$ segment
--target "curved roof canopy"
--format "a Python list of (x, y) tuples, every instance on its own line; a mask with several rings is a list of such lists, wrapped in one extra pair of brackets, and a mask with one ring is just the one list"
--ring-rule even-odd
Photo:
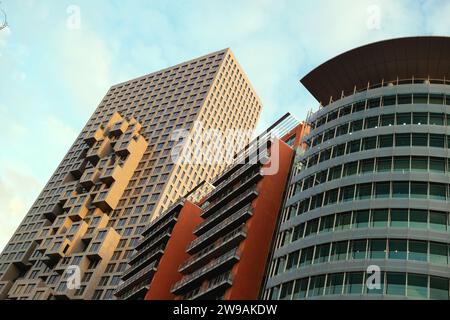
[(353, 93), (356, 85), (357, 90), (368, 87), (368, 83), (373, 84), (400, 79), (422, 78), (439, 79), (450, 79), (450, 37), (433, 37), (414, 37), (393, 39), (370, 44), (353, 49), (337, 56), (320, 65), (305, 76), (301, 82), (318, 101), (326, 105), (332, 96), (334, 100), (341, 97), (342, 91), (347, 95)]

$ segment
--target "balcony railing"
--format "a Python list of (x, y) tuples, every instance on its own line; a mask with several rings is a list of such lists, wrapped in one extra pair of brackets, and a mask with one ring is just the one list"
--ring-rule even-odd
[(235, 248), (218, 258), (213, 260), (202, 268), (184, 277), (173, 286), (171, 292), (175, 293), (187, 285), (199, 279), (223, 264), (234, 259), (239, 259), (240, 255), (239, 249)]
[(224, 274), (223, 274), (216, 278), (210, 281), (206, 287), (201, 289), (194, 295), (190, 297), (186, 297), (186, 299), (191, 300), (193, 300), (198, 299), (211, 292), (221, 287), (226, 285), (228, 286), (232, 286), (233, 282), (233, 278), (232, 273), (228, 272)]
[[(250, 194), (246, 193), (242, 195), (235, 201), (234, 201), (222, 209), (218, 211), (209, 217), (204, 221), (198, 225), (194, 228), (194, 234), (200, 235), (199, 231), (203, 231), (205, 229), (209, 226), (213, 225), (214, 226), (216, 221), (217, 222), (221, 220), (220, 218), (227, 212), (236, 204), (244, 198)], [(251, 210), (252, 206), (250, 203), (249, 205), (248, 205), (242, 209), (240, 209), (240, 211), (245, 210)]]
[(135, 248), (137, 250), (139, 250), (140, 246), (141, 248), (143, 244), (151, 239), (160, 232), (162, 231), (172, 223), (176, 222), (178, 220), (176, 216), (175, 216), (170, 219), (169, 219), (157, 227), (149, 233), (144, 236), (144, 238), (139, 241)]
[(158, 237), (153, 240), (153, 241), (142, 247), (136, 253), (130, 257), (129, 262), (131, 264), (132, 264), (134, 260), (135, 262), (137, 257), (141, 256), (146, 252), (152, 247), (153, 247), (166, 237), (170, 237), (171, 235), (171, 233), (169, 232), (165, 232), (165, 233)]
[(254, 166), (258, 165), (260, 163), (256, 162), (256, 164), (253, 160), (253, 163), (248, 163), (229, 176), (226, 180), (222, 181), (219, 185), (215, 186), (214, 190), (213, 190), (204, 198), (209, 199), (210, 199), (227, 185), (234, 180), (240, 175)]
[(127, 287), (131, 286), (135, 283), (142, 279), (146, 279), (151, 277), (156, 270), (157, 261), (155, 261), (148, 266), (143, 269), (127, 280), (119, 286), (117, 288), (115, 292), (119, 294), (124, 291)]
[(230, 203), (229, 198), (233, 196), (244, 186), (251, 181), (257, 177), (262, 175), (262, 172), (258, 171), (260, 172), (256, 172), (243, 181), (234, 189), (229, 193), (216, 201), (203, 211), (202, 216), (203, 217), (207, 217), (210, 213), (215, 211), (218, 207), (225, 202), (226, 202)]
[(166, 218), (167, 218), (170, 213), (176, 208), (183, 205), (185, 200), (184, 198), (180, 198), (178, 201), (168, 208), (168, 209), (152, 222), (149, 225), (142, 233), (144, 236), (149, 233), (154, 226), (162, 221)]
[(160, 246), (132, 264), (126, 271), (123, 275), (121, 279), (125, 280), (138, 271), (144, 265), (159, 254), (163, 255), (164, 251), (164, 246)]
[(206, 257), (210, 256), (228, 244), (232, 243), (234, 239), (238, 239), (238, 236), (241, 235), (245, 237), (247, 234), (247, 228), (244, 224), (239, 227), (226, 235), (218, 241), (209, 247), (209, 249), (203, 252), (203, 251), (193, 256), (182, 264), (179, 268), (179, 272), (185, 272), (186, 270)]
[(192, 252), (194, 248), (198, 247), (199, 245), (203, 243), (208, 239), (209, 239), (214, 235), (220, 235), (220, 232), (222, 232), (233, 225), (233, 223), (237, 221), (246, 215), (252, 215), (252, 210), (240, 210), (235, 213), (224, 220), (213, 228), (208, 231), (192, 241), (187, 248), (187, 252)]

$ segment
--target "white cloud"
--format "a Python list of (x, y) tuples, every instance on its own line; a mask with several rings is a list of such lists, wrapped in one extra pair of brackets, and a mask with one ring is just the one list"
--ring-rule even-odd
[(53, 148), (64, 150), (64, 148), (69, 148), (74, 141), (77, 136), (77, 132), (73, 128), (69, 126), (60, 119), (54, 116), (47, 116), (41, 123), (44, 130), (44, 134), (46, 137), (46, 141), (50, 141)]
[(73, 103), (78, 106), (76, 108), (84, 114), (93, 110), (112, 83), (112, 75), (111, 53), (104, 41), (94, 32), (90, 31), (86, 26), (81, 30), (71, 30), (63, 28), (54, 34), (54, 40), (55, 52), (54, 54), (55, 60), (51, 62), (54, 69), (54, 73), (59, 81), (60, 85), (64, 88), (68, 95), (72, 95)]
[(12, 234), (22, 220), (37, 196), (42, 186), (33, 176), (23, 172), (21, 172), (16, 168), (2, 164), (0, 174), (0, 249), (1, 251), (9, 240)]

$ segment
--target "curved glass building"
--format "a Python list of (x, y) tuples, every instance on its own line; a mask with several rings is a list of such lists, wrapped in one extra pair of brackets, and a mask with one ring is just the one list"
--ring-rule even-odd
[(308, 148), (299, 157), (292, 175), (274, 246), (263, 298), (271, 299), (449, 299), (450, 200), (450, 37), (416, 37), (390, 40), (371, 44), (346, 52), (321, 65), (303, 78), (301, 82), (321, 103), (321, 108), (308, 118), (312, 131), (303, 139)]

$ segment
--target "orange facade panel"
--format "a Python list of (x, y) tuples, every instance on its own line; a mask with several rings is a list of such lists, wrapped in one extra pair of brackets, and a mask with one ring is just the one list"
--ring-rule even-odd
[(195, 237), (193, 232), (195, 227), (204, 220), (200, 217), (201, 209), (197, 206), (186, 200), (179, 214), (177, 222), (172, 231), (172, 234), (167, 244), (163, 255), (160, 261), (156, 272), (153, 278), (148, 292), (145, 298), (147, 300), (171, 300), (176, 297), (171, 292), (172, 285), (181, 279), (182, 275), (178, 270), (179, 266), (190, 257), (186, 252), (186, 247)]

